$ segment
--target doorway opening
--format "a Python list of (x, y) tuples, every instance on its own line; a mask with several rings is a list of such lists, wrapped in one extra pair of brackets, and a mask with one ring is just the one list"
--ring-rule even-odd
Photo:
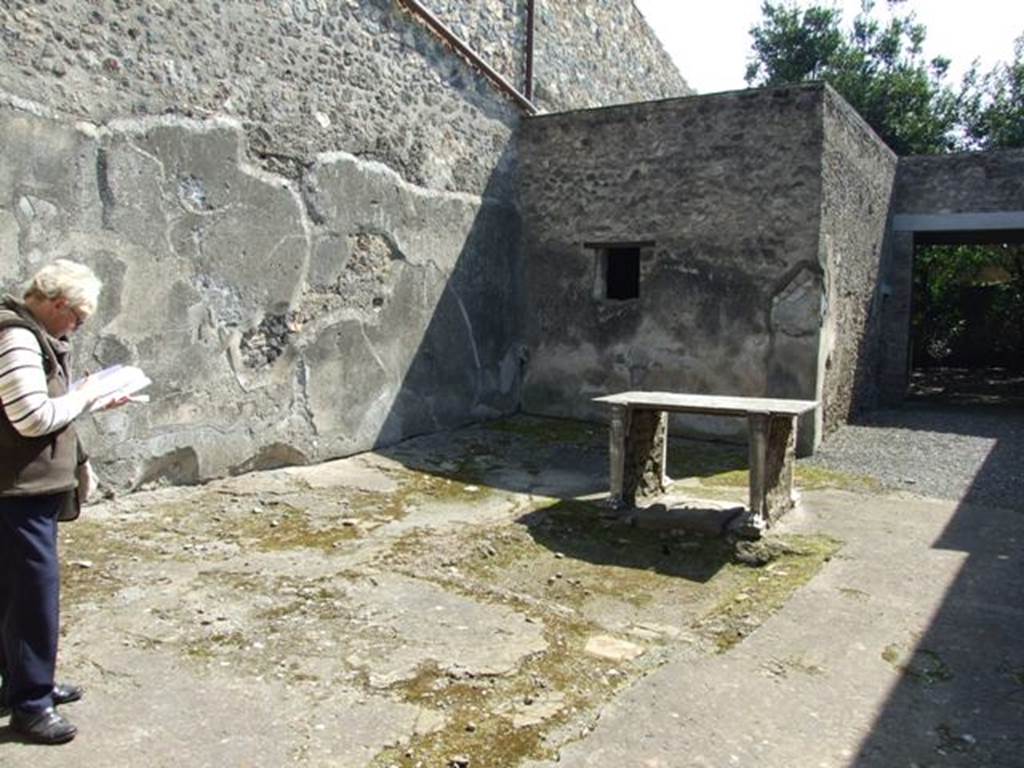
[(990, 230), (970, 232), (928, 232), (915, 234), (911, 326), (911, 367), (908, 397), (962, 403), (1006, 402), (1024, 405), (1024, 230)]

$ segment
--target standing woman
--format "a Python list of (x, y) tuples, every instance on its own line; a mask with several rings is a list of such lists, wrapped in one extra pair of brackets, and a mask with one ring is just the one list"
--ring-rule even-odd
[(8, 295), (0, 301), (0, 587), (0, 710), (11, 713), (10, 728), (32, 741), (54, 745), (72, 740), (77, 731), (54, 707), (82, 698), (80, 687), (54, 683), (59, 624), (59, 569), (57, 555), (57, 518), (76, 491), (82, 503), (95, 485), (95, 477), (75, 433), (73, 421), (97, 399), (88, 384), (70, 391), (69, 338), (95, 310), (102, 283), (88, 267), (62, 258), (42, 268), (30, 282), (22, 302)]

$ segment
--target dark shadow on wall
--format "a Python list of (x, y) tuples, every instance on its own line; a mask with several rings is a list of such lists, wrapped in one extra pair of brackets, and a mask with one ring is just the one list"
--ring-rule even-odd
[(894, 766), (973, 766), (991, 768), (1020, 768), (1024, 763), (1024, 557), (1024, 472), (1020, 471), (1024, 450), (1024, 408), (1009, 406), (931, 406), (889, 411), (874, 423), (935, 432), (938, 440), (943, 432), (992, 438), (995, 442), (934, 548), (967, 553), (966, 561), (910, 657), (892, 661), (901, 667), (902, 677), (883, 706), (853, 765), (862, 768), (890, 768)]
[[(879, 248), (880, 254), (875, 283), (867, 309), (864, 327), (856, 347), (853, 380), (849, 400), (843, 413), (832, 415), (823, 426), (823, 438), (846, 423), (856, 421), (860, 415), (878, 407), (881, 400), (880, 376), (886, 351), (885, 344), (884, 324), (888, 319), (889, 290), (887, 286), (888, 273), (893, 267), (893, 250), (891, 227), (887, 221)], [(826, 377), (834, 374), (830, 367), (826, 367)], [(886, 202), (886, 207), (891, 209), (891, 196)]]
[[(395, 395), (374, 442), (374, 447), (384, 447), (413, 436), (452, 429), (472, 422), (514, 413), (518, 408), (524, 358), (522, 332), (523, 304), (521, 226), (518, 209), (503, 191), (509, 182), (504, 173), (493, 173), (481, 203), (458, 254), (415, 253), (416, 262), (451, 263), (450, 272), (433, 265), (418, 271), (395, 295), (391, 301), (428, 301), (432, 291), (438, 298), (423, 332), (413, 327), (383, 329), (391, 333), (421, 333), (407, 362)], [(505, 169), (511, 164), (507, 156), (514, 151), (510, 145), (496, 167)], [(446, 221), (424, 222), (423, 227), (445, 227)]]
[[(402, 373), (400, 384), (374, 441), (374, 447), (384, 447), (408, 438), (514, 412), (518, 409), (524, 357), (523, 332), (524, 304), (521, 221), (515, 195), (517, 107), (408, 9), (392, 2), (384, 23), (412, 38), (412, 47), (422, 54), (422, 63), (433, 70), (441, 87), (457, 93), (459, 99), (491, 121), (511, 124), (512, 134), (495, 161), (480, 196), (482, 201), (458, 254), (424, 252), (412, 254), (418, 263), (432, 262), (434, 266), (407, 283), (403, 293), (396, 292), (395, 301), (417, 302), (440, 291), (428, 323), (417, 341), (418, 318), (400, 328), (384, 328), (385, 333), (408, 334), (415, 348)], [(451, 222), (436, 219), (419, 222), (426, 235), (432, 229), (465, 225), (456, 218)], [(474, 179), (461, 179), (458, 188), (477, 188)], [(454, 157), (453, 179), (459, 180), (463, 171)], [(435, 208), (443, 216), (444, 205)], [(430, 236), (418, 240), (430, 243)]]

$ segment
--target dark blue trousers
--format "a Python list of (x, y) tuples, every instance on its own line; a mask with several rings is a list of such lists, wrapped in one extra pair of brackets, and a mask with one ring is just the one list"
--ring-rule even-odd
[(59, 569), (57, 549), (57, 518), (65, 494), (0, 498), (0, 669), (8, 705), (21, 710), (38, 711), (52, 706), (59, 627)]

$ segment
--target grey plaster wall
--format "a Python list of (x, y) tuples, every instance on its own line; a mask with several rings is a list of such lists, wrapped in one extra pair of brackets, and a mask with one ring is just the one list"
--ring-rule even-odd
[[(522, 201), (527, 250), (529, 364), (524, 388), (524, 408), (532, 412), (588, 418), (605, 417), (588, 399), (616, 390), (665, 389), (704, 393), (813, 398), (818, 391), (818, 359), (824, 295), (820, 247), (824, 92), (820, 85), (704, 96), (530, 118), (521, 128)], [(600, 282), (599, 257), (586, 243), (653, 241), (642, 257), (639, 299), (614, 302), (594, 295)], [(689, 425), (710, 434), (737, 434), (737, 425), (716, 422)], [(814, 438), (812, 425), (803, 440)]]
[(86, 435), (109, 480), (123, 487), (160, 479), (187, 483), (252, 468), (322, 459), (513, 410), (518, 404), (519, 357), (518, 216), (508, 203), (460, 193), (434, 191), (411, 185), (389, 168), (340, 153), (319, 155), (305, 178), (304, 189), (245, 161), (243, 128), (227, 119), (198, 121), (175, 117), (115, 121), (102, 128), (83, 123), (72, 126), (19, 105), (0, 107), (0, 191), (0, 244), (5, 252), (4, 288), (12, 289), (53, 256), (72, 256), (92, 265), (107, 283), (100, 311), (78, 338), (79, 370), (120, 362), (140, 363), (153, 378), (152, 403), (97, 416), (85, 424)]
[(819, 359), (822, 409), (822, 427), (824, 435), (847, 422), (852, 415), (878, 403), (878, 370), (883, 294), (880, 289), (879, 272), (888, 243), (886, 235), (897, 159), (857, 113), (831, 89), (826, 89), (824, 103), (824, 125), (821, 263), (825, 266), (826, 309), (822, 351)]
[[(520, 218), (515, 199), (517, 107), (394, 0), (222, 0), (218, 2), (156, 3), (145, 0), (10, 0), (0, 6), (0, 289), (15, 290), (41, 265), (56, 256), (72, 256), (92, 265), (107, 282), (100, 310), (79, 339), (79, 370), (116, 362), (138, 363), (154, 378), (153, 403), (95, 417), (84, 429), (106, 479), (121, 488), (153, 481), (192, 482), (247, 469), (323, 459), (517, 409), (524, 351)], [(622, 98), (621, 76), (635, 99), (663, 94), (664, 83), (683, 83), (676, 73), (649, 75), (669, 62), (646, 28), (604, 29), (602, 38), (572, 22), (586, 40), (565, 39), (557, 54), (570, 72), (585, 71), (572, 96), (598, 102)], [(467, 16), (470, 40), (516, 29), (523, 4), (483, 3)], [(501, 66), (513, 67), (522, 53), (515, 33), (487, 48)], [(603, 45), (634, 52), (610, 65)], [(546, 13), (576, 13), (576, 5), (551, 3)], [(574, 62), (577, 55), (601, 60), (601, 78), (588, 62)], [(440, 11), (458, 8), (438, 0)]]

